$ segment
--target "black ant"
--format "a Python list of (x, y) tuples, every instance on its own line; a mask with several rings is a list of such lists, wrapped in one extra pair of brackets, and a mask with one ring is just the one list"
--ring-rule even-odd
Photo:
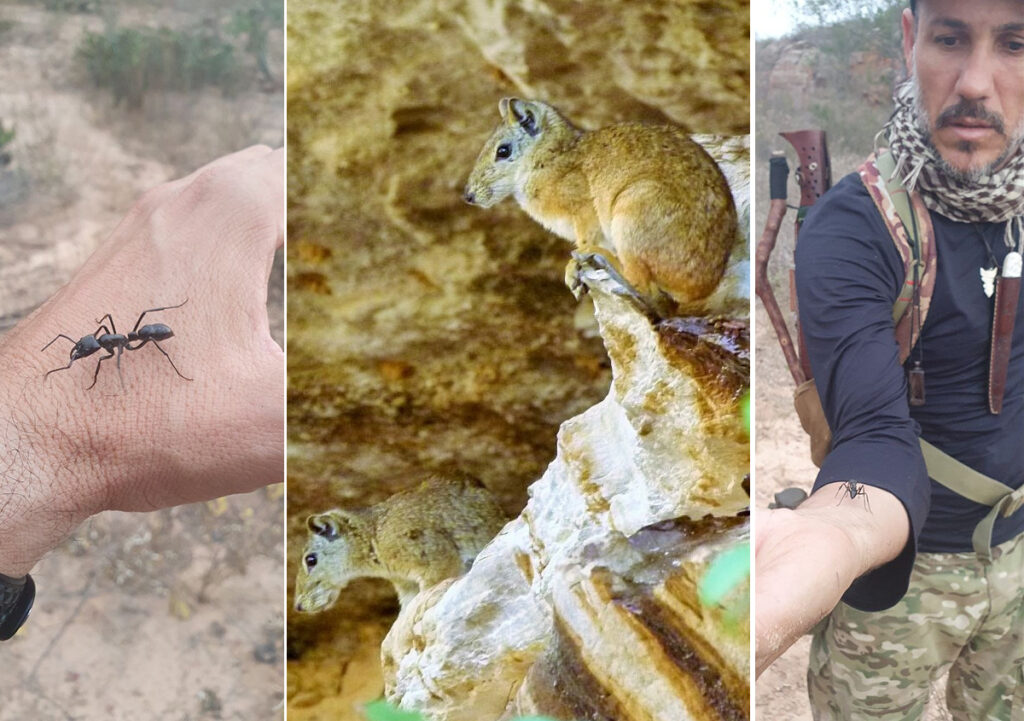
[(840, 498), (839, 505), (847, 496), (852, 500), (859, 496), (863, 496), (866, 509), (871, 512), (869, 500), (864, 484), (854, 481), (847, 481), (840, 483), (836, 496), (843, 495)]
[[(43, 351), (59, 338), (64, 338), (75, 344), (70, 353), (70, 360), (66, 366), (48, 371), (44, 376), (44, 379), (54, 372), (68, 369), (77, 360), (91, 355), (102, 349), (107, 351), (108, 355), (101, 357), (97, 364), (92, 384), (85, 389), (90, 390), (96, 384), (101, 362), (117, 355), (117, 368), (122, 389), (124, 388), (120, 365), (121, 354), (125, 350), (137, 350), (151, 342), (168, 360), (178, 376), (188, 381), (193, 380), (184, 376), (176, 367), (170, 357), (157, 342), (173, 337), (174, 333), (170, 327), (162, 323), (148, 324), (139, 328), (139, 325), (146, 314), (163, 310), (179, 308), (187, 303), (187, 299), (178, 305), (149, 309), (142, 312), (131, 332), (126, 335), (117, 333), (112, 316), (109, 312), (95, 322), (100, 324), (94, 333), (83, 337), (77, 341), (64, 334), (59, 334), (42, 348)], [(109, 319), (109, 329), (103, 321)], [(136, 341), (141, 341), (136, 345), (130, 345)]]

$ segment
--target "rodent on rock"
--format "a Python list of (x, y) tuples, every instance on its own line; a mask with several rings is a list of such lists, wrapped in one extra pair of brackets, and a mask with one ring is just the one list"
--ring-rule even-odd
[(296, 581), (295, 610), (314, 614), (331, 608), (349, 581), (360, 578), (383, 578), (393, 583), (403, 607), (418, 593), (444, 580), (467, 572), (479, 552), (503, 527), (508, 519), (489, 491), (478, 483), (468, 480), (431, 479), (410, 490), (403, 491), (370, 508), (351, 510), (335, 509), (310, 516), (307, 520), (309, 535)]
[[(711, 156), (679, 127), (622, 123), (591, 131), (580, 130), (553, 107), (540, 101), (505, 98), (498, 103), (502, 120), (483, 147), (467, 183), (464, 200), (487, 209), (511, 195), (528, 214), (547, 229), (575, 243), (578, 253), (602, 255), (635, 291), (656, 306), (664, 306), (665, 295), (674, 309), (696, 309), (721, 281), (739, 231), (737, 214), (728, 182)], [(576, 261), (571, 261), (565, 277), (571, 288), (575, 283)]]

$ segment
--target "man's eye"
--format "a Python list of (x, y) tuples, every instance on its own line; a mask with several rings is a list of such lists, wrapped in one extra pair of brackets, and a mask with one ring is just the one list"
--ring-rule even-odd
[(496, 153), (496, 159), (506, 159), (510, 157), (511, 153), (511, 144), (505, 143), (498, 146)]
[(936, 43), (945, 47), (954, 47), (958, 45), (958, 38), (954, 36), (940, 36), (935, 39)]
[(1024, 40), (1013, 39), (1005, 42), (1005, 46), (1009, 52), (1016, 54), (1024, 53)]
[(307, 554), (304, 559), (307, 570), (310, 570), (316, 566), (317, 562), (317, 558), (316, 554)]

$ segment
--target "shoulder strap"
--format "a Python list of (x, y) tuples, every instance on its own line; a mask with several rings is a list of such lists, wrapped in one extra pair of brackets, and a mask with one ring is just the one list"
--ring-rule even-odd
[[(860, 176), (888, 229), (904, 263), (905, 281), (892, 310), (896, 337), (900, 347), (900, 362), (905, 362), (917, 340), (929, 308), (934, 288), (937, 261), (933, 229), (928, 212), (917, 193), (908, 192), (894, 175), (895, 163), (889, 151), (881, 151), (876, 155), (871, 155), (859, 169)], [(929, 475), (932, 479), (956, 493), (977, 503), (992, 507), (976, 528), (972, 538), (972, 545), (981, 559), (990, 561), (992, 530), (997, 517), (1010, 515), (1024, 505), (1024, 486), (1016, 490), (968, 467), (921, 438), (920, 444)], [(913, 298), (916, 286), (918, 293), (919, 319), (912, 318)]]
[[(870, 156), (859, 169), (860, 176), (887, 227), (904, 264), (905, 280), (892, 309), (896, 338), (900, 348), (900, 362), (905, 362), (916, 343), (927, 314), (934, 287), (937, 258), (930, 215), (917, 193), (908, 192), (894, 175), (895, 163), (889, 151), (881, 151), (876, 155)], [(918, 293), (919, 318), (914, 318), (912, 312), (915, 287)]]

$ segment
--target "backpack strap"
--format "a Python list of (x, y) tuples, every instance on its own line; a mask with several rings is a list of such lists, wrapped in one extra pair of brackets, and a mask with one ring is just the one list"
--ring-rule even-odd
[[(894, 304), (893, 313), (896, 339), (900, 348), (900, 363), (905, 362), (917, 341), (928, 312), (934, 288), (937, 263), (933, 229), (929, 213), (917, 193), (909, 193), (894, 175), (895, 163), (891, 154), (886, 150), (871, 155), (859, 168), (860, 177), (887, 227), (904, 264), (905, 280)], [(912, 312), (915, 290), (917, 290), (919, 317), (915, 318)]]
[(1024, 485), (1016, 490), (977, 471), (938, 449), (927, 441), (919, 439), (929, 475), (935, 480), (951, 490), (977, 503), (992, 507), (986, 516), (978, 523), (972, 536), (972, 546), (981, 560), (987, 562), (991, 560), (991, 542), (994, 523), (998, 516), (1008, 517), (1024, 506)]

